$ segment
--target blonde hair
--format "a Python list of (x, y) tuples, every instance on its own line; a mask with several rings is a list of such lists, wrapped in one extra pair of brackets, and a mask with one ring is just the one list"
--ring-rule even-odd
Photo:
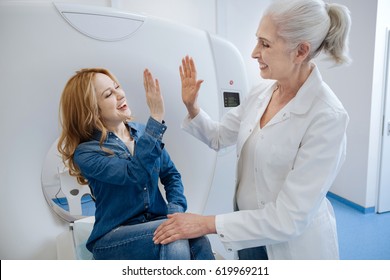
[(78, 145), (91, 139), (92, 135), (95, 130), (101, 131), (100, 145), (101, 147), (107, 136), (107, 130), (99, 115), (99, 110), (95, 92), (95, 88), (93, 82), (96, 74), (99, 73), (107, 75), (114, 81), (119, 84), (115, 76), (106, 69), (102, 68), (86, 68), (78, 71), (68, 81), (65, 86), (61, 96), (59, 117), (62, 130), (58, 143), (57, 148), (61, 155), (64, 163), (69, 169), (70, 175), (77, 177), (77, 181), (83, 185), (88, 184), (87, 180), (81, 174), (80, 170), (74, 161), (74, 153)]
[(339, 4), (326, 4), (321, 0), (274, 0), (264, 13), (271, 16), (278, 29), (278, 33), (290, 46), (293, 49), (303, 42), (307, 42), (312, 46), (308, 58), (310, 60), (315, 57), (323, 50), (337, 64), (349, 63), (350, 61), (348, 44), (349, 34), (351, 23), (350, 13), (347, 7)]

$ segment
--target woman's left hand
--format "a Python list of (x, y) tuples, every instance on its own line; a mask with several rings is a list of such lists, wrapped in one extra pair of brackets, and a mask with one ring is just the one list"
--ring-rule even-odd
[(202, 236), (208, 234), (212, 233), (216, 233), (215, 224), (215, 216), (203, 216), (195, 214), (187, 213), (176, 213), (174, 214), (168, 215), (168, 220), (161, 224), (155, 231), (153, 240), (155, 244), (167, 244), (180, 239), (190, 239)]

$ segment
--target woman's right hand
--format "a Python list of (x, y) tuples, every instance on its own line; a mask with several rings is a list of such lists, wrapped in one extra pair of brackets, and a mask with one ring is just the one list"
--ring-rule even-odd
[(199, 113), (200, 109), (197, 103), (197, 99), (199, 90), (203, 80), (197, 80), (197, 73), (195, 65), (193, 59), (188, 56), (182, 59), (182, 64), (180, 67), (180, 73), (182, 88), (182, 99), (188, 111), (189, 115), (192, 120), (195, 116)]
[(148, 69), (144, 69), (144, 88), (145, 88), (147, 104), (150, 110), (151, 117), (160, 122), (162, 122), (163, 121), (165, 112), (164, 103), (160, 90), (159, 83), (158, 79), (154, 79), (151, 73)]

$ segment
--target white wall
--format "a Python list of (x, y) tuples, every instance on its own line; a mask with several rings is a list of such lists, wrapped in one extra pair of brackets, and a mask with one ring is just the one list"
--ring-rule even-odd
[(348, 6), (351, 12), (352, 21), (352, 25), (350, 37), (350, 50), (353, 61), (351, 65), (334, 68), (328, 68), (329, 64), (325, 63), (319, 63), (322, 73), (324, 79), (340, 98), (349, 114), (350, 118), (349, 126), (347, 132), (348, 139), (347, 154), (347, 159), (331, 191), (338, 195), (366, 208), (375, 206), (375, 186), (367, 184), (369, 148), (372, 95), (374, 62), (376, 18), (377, 10), (377, 1), (353, 0), (337, 0), (336, 2)]
[(257, 43), (256, 33), (264, 7), (271, 1), (269, 0), (264, 0), (260, 1), (256, 0), (243, 0), (239, 1), (235, 0), (217, 0), (217, 31), (218, 35), (223, 37), (232, 42), (240, 51), (243, 57), (245, 65), (246, 65), (250, 89), (261, 81), (257, 60), (252, 59), (251, 55), (254, 48)]

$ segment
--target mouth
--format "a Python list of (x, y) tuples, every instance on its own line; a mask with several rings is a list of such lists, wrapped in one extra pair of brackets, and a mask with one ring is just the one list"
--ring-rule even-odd
[(119, 110), (126, 110), (128, 108), (126, 102), (123, 103), (119, 106), (116, 108)]
[(269, 66), (263, 63), (259, 62), (260, 69), (262, 70), (268, 67)]

